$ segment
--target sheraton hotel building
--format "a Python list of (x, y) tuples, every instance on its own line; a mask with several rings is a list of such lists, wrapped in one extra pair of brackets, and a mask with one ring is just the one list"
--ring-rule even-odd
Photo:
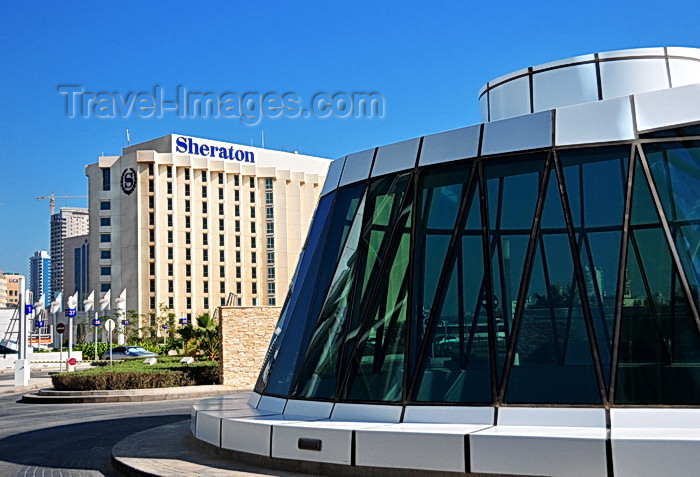
[(381, 475), (381, 468), (482, 474), (592, 476), (697, 475), (700, 458), (700, 50), (685, 48), (649, 48), (587, 55), (524, 69), (487, 83), (478, 95), (483, 124), (370, 149), (332, 162), (305, 246), (247, 411), (226, 412), (226, 399), (194, 405), (192, 425), (196, 437), (225, 449), (279, 463), (315, 462), (315, 470), (331, 472), (362, 468)]

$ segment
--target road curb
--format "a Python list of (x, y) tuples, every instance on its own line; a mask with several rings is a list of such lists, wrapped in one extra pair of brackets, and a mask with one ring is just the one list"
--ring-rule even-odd
[(37, 392), (23, 395), (21, 401), (25, 403), (46, 404), (81, 403), (141, 402), (170, 400), (177, 399), (191, 399), (211, 397), (239, 392), (238, 390), (220, 385), (205, 385), (203, 386), (193, 386), (166, 388), (148, 389), (96, 391), (54, 391), (53, 388), (47, 389), (41, 389)]

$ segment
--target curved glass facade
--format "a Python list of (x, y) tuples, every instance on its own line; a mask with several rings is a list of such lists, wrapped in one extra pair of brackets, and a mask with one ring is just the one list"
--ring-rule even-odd
[(700, 320), (698, 316), (700, 275), (700, 128), (693, 126), (641, 135), (640, 139), (597, 147), (543, 148), (525, 153), (488, 156), (420, 167), (341, 187), (321, 198), (299, 265), (255, 390), (260, 394), (289, 398), (351, 402), (400, 403), (446, 403), (480, 405), (535, 404), (626, 405), (700, 405)]

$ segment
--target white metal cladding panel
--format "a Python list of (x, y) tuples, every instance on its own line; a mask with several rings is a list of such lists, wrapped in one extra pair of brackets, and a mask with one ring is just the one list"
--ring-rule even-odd
[(256, 392), (252, 392), (249, 397), (248, 404), (253, 407), (257, 407), (262, 396)]
[(520, 151), (552, 146), (552, 129), (551, 111), (546, 111), (484, 124), (482, 155), (486, 155)]
[(669, 61), (669, 68), (671, 76), (671, 81), (672, 87), (678, 87), (693, 84), (700, 83), (700, 61), (687, 60), (683, 59), (677, 59), (671, 58)]
[(604, 99), (668, 88), (669, 87), (665, 59), (630, 59), (605, 62), (600, 63), (602, 90)]
[(380, 147), (377, 152), (371, 174), (374, 177), (415, 168), (419, 144), (419, 138), (412, 139)]
[(257, 409), (264, 411), (270, 411), (275, 412), (282, 413), (286, 404), (286, 399), (279, 398), (270, 396), (262, 396), (258, 404)]
[(421, 166), (446, 162), (468, 158), (472, 158), (478, 156), (478, 150), (480, 131), (481, 126), (477, 125), (430, 135), (424, 137), (419, 164)]
[(588, 54), (584, 55), (557, 60), (538, 65), (533, 67), (533, 71), (536, 73), (542, 70), (551, 68), (556, 67), (562, 67), (569, 66), (575, 63), (590, 62), (595, 60), (595, 54)]
[(379, 405), (344, 403), (337, 403), (334, 407), (333, 412), (331, 416), (331, 420), (336, 421), (359, 421), (399, 423), (402, 411), (402, 406)]
[(480, 96), (478, 101), (479, 103), (480, 122), (487, 122), (489, 119), (488, 114), (489, 102), (487, 93)]
[(333, 408), (333, 402), (323, 402), (303, 400), (295, 400), (289, 399), (284, 411), (284, 415), (307, 416), (311, 418), (324, 419), (329, 419)]
[(529, 78), (525, 76), (497, 86), (490, 91), (490, 113), (491, 121), (528, 114), (530, 113), (530, 107)]
[(195, 433), (196, 438), (218, 447), (220, 444), (220, 440), (221, 418), (218, 414), (218, 412), (210, 413), (203, 411), (198, 411), (197, 414), (195, 424)]
[(700, 409), (618, 409), (614, 408), (610, 410), (611, 418), (611, 425), (614, 430), (628, 428), (671, 428), (676, 429), (680, 428), (695, 429), (700, 433)]
[(637, 127), (640, 132), (660, 128), (700, 121), (700, 84), (641, 94), (634, 96)]
[(266, 422), (259, 422), (249, 419), (224, 419), (221, 425), (221, 447), (226, 449), (266, 456), (270, 456), (270, 438), (272, 425)]
[(503, 407), (499, 409), (498, 420), (498, 426), (551, 426), (574, 427), (606, 427), (605, 409), (599, 408), (538, 408), (516, 407)]
[(368, 178), (371, 170), (374, 154), (374, 149), (370, 149), (368, 150), (348, 155), (345, 160), (345, 165), (338, 186), (340, 187), (349, 184), (365, 180)]
[(621, 97), (603, 101), (599, 101), (556, 109), (555, 145), (567, 145), (593, 143), (634, 139), (634, 128), (631, 104), (629, 97)]
[(653, 47), (651, 48), (643, 48), (631, 49), (619, 50), (604, 52), (599, 53), (599, 58), (602, 59), (623, 58), (643, 56), (661, 56), (665, 55), (663, 47)]
[(483, 424), (492, 425), (494, 422), (494, 408), (490, 407), (432, 406), (407, 406), (404, 414), (403, 423), (444, 423)]
[(533, 76), (533, 99), (535, 111), (540, 111), (598, 100), (598, 88), (595, 64), (590, 63), (579, 65), (569, 66), (538, 73)]
[(345, 157), (334, 160), (331, 164), (330, 164), (324, 185), (321, 194), (321, 196), (325, 195), (330, 192), (331, 192), (337, 188), (343, 168), (345, 161)]
[(662, 476), (685, 477), (697, 477), (700, 469), (700, 435), (694, 439), (682, 438), (677, 434), (675, 436), (659, 434), (655, 429), (654, 436), (648, 436), (648, 439), (628, 438), (617, 438), (613, 432), (611, 440), (613, 471), (615, 477), (655, 477)]

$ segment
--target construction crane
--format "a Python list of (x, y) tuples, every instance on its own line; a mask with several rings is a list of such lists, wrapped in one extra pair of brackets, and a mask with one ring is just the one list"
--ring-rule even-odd
[(50, 213), (52, 217), (55, 212), (55, 199), (65, 199), (84, 198), (88, 198), (88, 196), (55, 196), (55, 192), (52, 192), (50, 196), (46, 196), (36, 197), (37, 200), (47, 199), (50, 200)]

